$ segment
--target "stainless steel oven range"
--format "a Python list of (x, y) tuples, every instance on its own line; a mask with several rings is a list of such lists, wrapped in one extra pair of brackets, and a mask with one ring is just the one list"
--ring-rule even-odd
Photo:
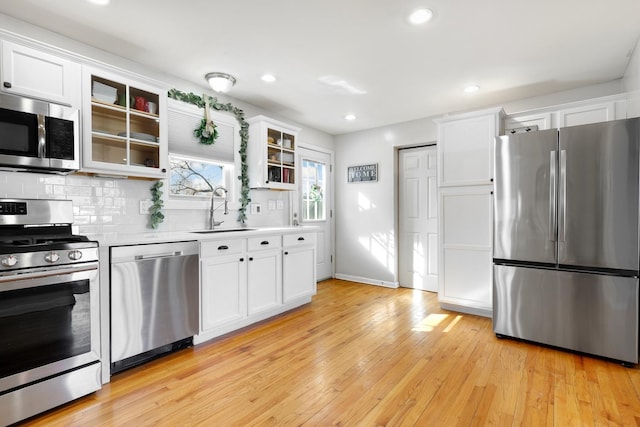
[(64, 200), (0, 199), (0, 425), (12, 424), (97, 390), (101, 388), (98, 270), (98, 243), (72, 233), (73, 213), (72, 201)]

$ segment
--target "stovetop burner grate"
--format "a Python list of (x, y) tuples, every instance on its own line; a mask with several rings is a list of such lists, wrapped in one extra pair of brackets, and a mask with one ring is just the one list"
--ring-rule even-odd
[(16, 252), (21, 253), (34, 251), (73, 249), (87, 247), (97, 246), (97, 243), (91, 241), (85, 236), (72, 234), (70, 226), (62, 225), (53, 225), (55, 226), (35, 227), (8, 226), (0, 227), (0, 254), (3, 254)]

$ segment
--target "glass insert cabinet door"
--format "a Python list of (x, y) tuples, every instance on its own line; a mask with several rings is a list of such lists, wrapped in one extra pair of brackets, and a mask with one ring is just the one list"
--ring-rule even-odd
[(314, 160), (302, 159), (302, 191), (303, 195), (302, 218), (303, 221), (324, 221), (326, 218), (326, 205), (325, 201), (327, 168), (325, 164)]

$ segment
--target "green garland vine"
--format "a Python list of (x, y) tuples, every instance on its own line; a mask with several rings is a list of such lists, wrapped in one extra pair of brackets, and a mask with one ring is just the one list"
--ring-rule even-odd
[(151, 199), (153, 203), (149, 210), (150, 216), (150, 224), (151, 228), (156, 229), (158, 228), (159, 224), (163, 222), (164, 218), (164, 214), (162, 213), (163, 203), (162, 196), (163, 192), (160, 190), (163, 185), (163, 181), (160, 180), (155, 182), (152, 186), (150, 190), (151, 194)]
[[(219, 103), (215, 97), (208, 97), (208, 101), (209, 107), (217, 111), (223, 111), (233, 113), (240, 126), (239, 135), (241, 140), (239, 152), (241, 164), (241, 170), (238, 178), (241, 182), (240, 208), (239, 210), (238, 221), (243, 223), (247, 220), (246, 211), (247, 207), (251, 200), (249, 196), (250, 189), (249, 184), (247, 160), (247, 147), (249, 135), (248, 133), (249, 125), (244, 116), (244, 111), (234, 106), (230, 103)], [(195, 105), (200, 108), (205, 108), (205, 102), (202, 97), (191, 92), (186, 93), (174, 88), (168, 91), (169, 98)]]

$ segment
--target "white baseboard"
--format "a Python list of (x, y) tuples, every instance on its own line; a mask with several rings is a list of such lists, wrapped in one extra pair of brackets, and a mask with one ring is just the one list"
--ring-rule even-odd
[(443, 302), (440, 302), (440, 307), (445, 310), (453, 311), (458, 312), (480, 316), (490, 318), (492, 318), (492, 310), (490, 309), (480, 308), (461, 305)]
[(399, 288), (399, 282), (392, 282), (384, 281), (368, 278), (356, 276), (341, 274), (335, 274), (335, 278), (338, 279), (355, 282), (379, 286), (390, 288)]

